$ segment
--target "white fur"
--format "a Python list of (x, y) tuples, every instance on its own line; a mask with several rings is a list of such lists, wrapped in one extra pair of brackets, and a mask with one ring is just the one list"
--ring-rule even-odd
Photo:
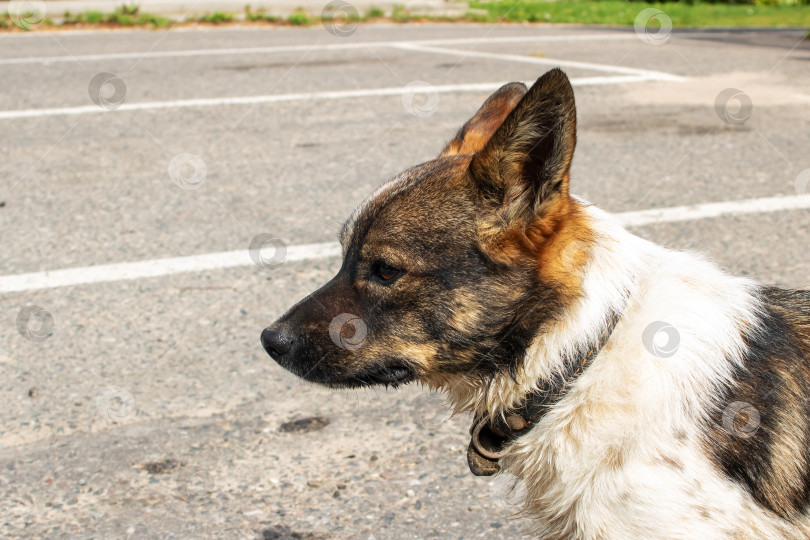
[[(505, 373), (485, 389), (472, 381), (461, 381), (446, 388), (451, 402), (458, 410), (498, 413), (517, 404), (539, 380), (558, 373), (562, 356), (595, 341), (613, 310), (621, 312), (620, 322), (598, 356), (561, 401), (552, 408), (530, 432), (513, 443), (501, 464), (526, 484), (525, 512), (537, 521), (540, 538), (625, 539), (640, 538), (721, 539), (809, 538), (810, 518), (798, 529), (758, 506), (744, 489), (724, 477), (705, 453), (698, 426), (718, 404), (713, 400), (722, 386), (730, 381), (733, 363), (742, 361), (742, 334), (758, 324), (757, 284), (728, 274), (698, 255), (668, 250), (630, 234), (605, 213), (592, 206), (585, 209), (599, 238), (589, 250), (584, 276), (584, 294), (565, 319), (532, 343), (517, 383)], [(645, 327), (655, 321), (664, 321), (676, 328), (681, 339), (676, 354), (666, 359), (651, 354), (641, 341)]]

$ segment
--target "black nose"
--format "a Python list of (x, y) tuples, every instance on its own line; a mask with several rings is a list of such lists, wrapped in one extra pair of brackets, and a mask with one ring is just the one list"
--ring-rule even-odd
[(265, 328), (261, 334), (261, 341), (262, 345), (267, 352), (274, 360), (278, 360), (292, 349), (292, 339), (279, 331), (271, 328)]

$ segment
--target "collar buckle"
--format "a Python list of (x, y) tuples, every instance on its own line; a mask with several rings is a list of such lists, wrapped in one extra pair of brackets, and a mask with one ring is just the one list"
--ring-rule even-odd
[(483, 417), (473, 425), (471, 436), (471, 443), (475, 450), (482, 456), (491, 460), (497, 460), (503, 457), (507, 453), (509, 438), (505, 433), (498, 433), (499, 429), (494, 423), (490, 425), (489, 418)]

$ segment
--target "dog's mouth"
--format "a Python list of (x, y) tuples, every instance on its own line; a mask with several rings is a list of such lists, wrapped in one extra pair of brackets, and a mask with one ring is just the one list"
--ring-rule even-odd
[(363, 387), (379, 385), (396, 387), (400, 385), (417, 380), (417, 374), (414, 368), (407, 362), (400, 360), (396, 360), (377, 364), (373, 364), (352, 375), (343, 381), (339, 382), (334, 386)]

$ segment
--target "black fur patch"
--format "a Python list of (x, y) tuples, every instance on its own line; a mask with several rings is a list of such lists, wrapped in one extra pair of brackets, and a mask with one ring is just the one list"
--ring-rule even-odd
[(759, 329), (743, 336), (747, 350), (743, 369), (738, 369), (734, 376), (734, 385), (726, 390), (708, 433), (709, 452), (726, 475), (743, 486), (760, 505), (785, 518), (794, 518), (806, 510), (810, 501), (810, 354), (810, 292), (765, 288), (760, 292), (765, 313)]

